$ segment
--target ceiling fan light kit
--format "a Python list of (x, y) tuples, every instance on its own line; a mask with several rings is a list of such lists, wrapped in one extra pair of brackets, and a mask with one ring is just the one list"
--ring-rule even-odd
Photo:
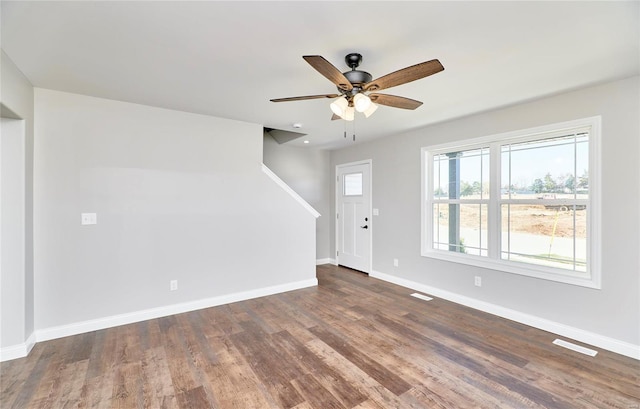
[(371, 103), (369, 106), (363, 113), (365, 116), (367, 118), (373, 114), (378, 108), (378, 105)]
[(356, 69), (362, 61), (362, 56), (358, 53), (351, 53), (345, 56), (345, 62), (352, 70), (343, 73), (321, 56), (317, 55), (302, 56), (304, 60), (336, 86), (339, 94), (328, 94), (272, 99), (271, 102), (282, 102), (326, 98), (335, 99), (330, 105), (333, 115), (332, 120), (341, 118), (348, 121), (353, 121), (355, 111), (363, 113), (367, 118), (373, 114), (380, 104), (397, 108), (413, 110), (421, 106), (422, 102), (403, 97), (385, 94), (372, 93), (377, 91), (408, 83), (437, 73), (444, 70), (442, 64), (436, 59), (404, 68), (373, 80), (372, 75), (367, 72)]
[(333, 113), (341, 117), (343, 116), (348, 106), (348, 100), (341, 96), (334, 101), (330, 104), (330, 107)]
[(366, 111), (369, 107), (371, 103), (372, 103), (370, 98), (362, 92), (357, 94), (353, 97), (353, 100), (354, 106), (357, 111), (362, 113)]
[(353, 121), (355, 116), (355, 110), (352, 106), (348, 106), (345, 111), (344, 115), (341, 116), (344, 120), (349, 121)]

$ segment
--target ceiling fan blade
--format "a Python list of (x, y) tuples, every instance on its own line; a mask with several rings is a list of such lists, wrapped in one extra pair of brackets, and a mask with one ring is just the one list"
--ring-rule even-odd
[(429, 61), (418, 64), (399, 70), (376, 79), (364, 85), (364, 91), (375, 91), (389, 88), (411, 82), (434, 74), (444, 70), (444, 68), (437, 58)]
[(336, 98), (340, 96), (340, 94), (323, 94), (321, 95), (300, 96), (296, 97), (278, 98), (269, 100), (272, 102), (280, 102), (295, 101), (302, 100), (317, 99), (326, 98), (331, 99)]
[(334, 113), (331, 118), (332, 122), (334, 120), (342, 119), (342, 118)]
[(341, 89), (348, 91), (352, 89), (353, 85), (349, 81), (337, 68), (321, 56), (317, 55), (311, 56), (303, 56), (303, 59), (308, 62), (311, 66)]
[(376, 93), (368, 95), (371, 101), (377, 104), (398, 108), (406, 109), (410, 110), (414, 110), (423, 104), (422, 102), (403, 97), (396, 96), (392, 95), (382, 94), (374, 94)]

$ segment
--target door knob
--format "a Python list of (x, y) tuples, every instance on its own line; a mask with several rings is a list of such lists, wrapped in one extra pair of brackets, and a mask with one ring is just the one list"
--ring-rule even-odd
[(368, 229), (368, 225), (363, 225), (365, 226), (359, 226), (364, 229)]

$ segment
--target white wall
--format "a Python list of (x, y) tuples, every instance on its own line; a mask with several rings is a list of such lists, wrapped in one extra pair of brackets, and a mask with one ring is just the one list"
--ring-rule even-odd
[[(640, 357), (640, 265), (637, 252), (640, 243), (640, 201), (638, 161), (640, 138), (640, 82), (638, 77), (627, 79), (574, 91), (429, 127), (332, 152), (332, 167), (338, 164), (369, 158), (373, 160), (373, 206), (380, 209), (380, 216), (375, 216), (373, 236), (373, 269), (377, 272), (412, 282), (429, 286), (452, 294), (538, 318), (577, 330), (611, 345), (620, 342), (621, 349), (632, 350)], [(421, 164), (420, 147), (523, 129), (597, 115), (602, 115), (602, 269), (602, 290), (596, 290), (420, 257)], [(479, 288), (473, 285), (474, 275), (481, 275), (483, 286)], [(393, 267), (393, 258), (399, 258), (399, 267)], [(429, 115), (427, 111), (418, 111), (415, 115)]]
[[(32, 192), (33, 142), (33, 87), (3, 51), (0, 51), (0, 95), (3, 114), (10, 111), (14, 119), (2, 120), (2, 185), (2, 235), (0, 239), (2, 250), (0, 254), (2, 261), (0, 279), (2, 302), (0, 313), (1, 326), (0, 351), (3, 360), (25, 354), (31, 348), (27, 340), (34, 329), (33, 253), (33, 220), (32, 216), (33, 196)], [(15, 198), (16, 193), (22, 197)]]
[(273, 137), (265, 132), (264, 137), (264, 163), (296, 192), (321, 214), (316, 223), (316, 260), (325, 261), (331, 258), (330, 248), (330, 224), (333, 220), (330, 215), (331, 183), (330, 153), (326, 150), (315, 149), (311, 147), (297, 147), (278, 144)]
[[(36, 140), (34, 190), (35, 194), (35, 321), (40, 339), (65, 332), (64, 328), (109, 317), (283, 285), (308, 285), (315, 281), (315, 218), (261, 172), (263, 127), (253, 124), (41, 89), (35, 89)], [(98, 225), (81, 226), (81, 212), (97, 212)], [(178, 291), (169, 292), (169, 280), (178, 280)]]
[(0, 282), (0, 307), (3, 313), (0, 329), (1, 346), (9, 346), (21, 344), (25, 341), (25, 228), (24, 221), (25, 217), (24, 148), (24, 120), (0, 118), (0, 193), (2, 200), (0, 208), (0, 235), (1, 239), (0, 266), (1, 273)]

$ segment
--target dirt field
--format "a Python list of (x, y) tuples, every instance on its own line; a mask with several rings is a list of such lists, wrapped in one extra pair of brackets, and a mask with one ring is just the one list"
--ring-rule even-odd
[[(511, 221), (510, 227), (512, 232), (516, 232), (559, 237), (573, 237), (574, 212), (552, 209), (547, 209), (541, 205), (511, 205), (510, 211)], [(461, 205), (461, 227), (478, 229), (480, 214), (480, 205)], [(586, 238), (586, 210), (579, 210), (575, 212), (576, 238)], [(441, 206), (439, 223), (445, 226), (448, 222), (448, 205)], [(486, 227), (487, 217), (487, 209), (485, 205), (482, 210), (482, 224)], [(507, 226), (507, 211), (506, 206), (503, 210), (503, 225)]]

